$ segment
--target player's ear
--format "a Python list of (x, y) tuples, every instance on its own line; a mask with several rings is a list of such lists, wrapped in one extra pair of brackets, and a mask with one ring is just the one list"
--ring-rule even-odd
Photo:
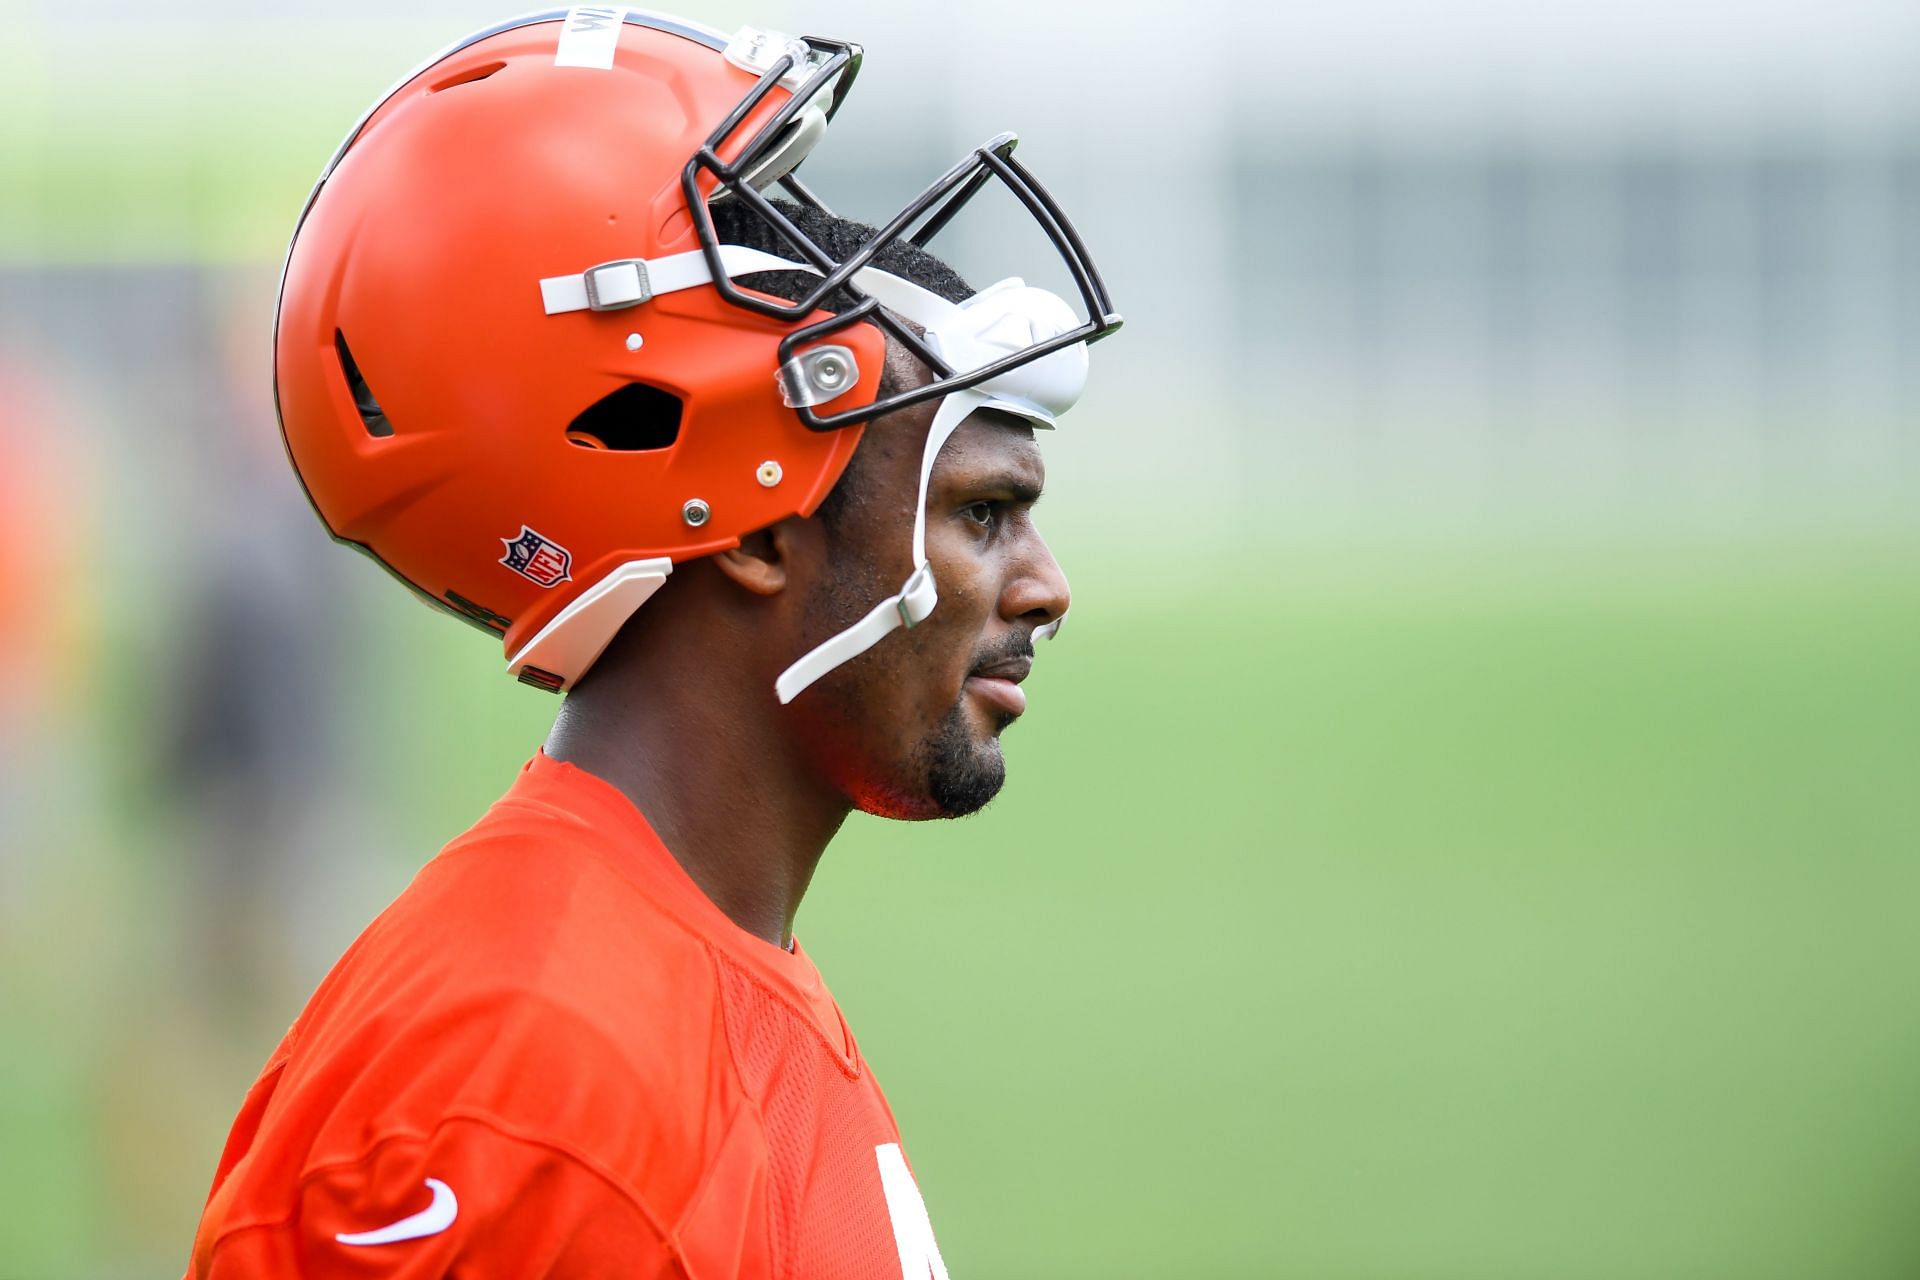
[(774, 596), (787, 587), (789, 569), (794, 551), (795, 521), (783, 520), (770, 527), (745, 535), (738, 546), (715, 554), (710, 559), (719, 571), (736, 584), (757, 595)]

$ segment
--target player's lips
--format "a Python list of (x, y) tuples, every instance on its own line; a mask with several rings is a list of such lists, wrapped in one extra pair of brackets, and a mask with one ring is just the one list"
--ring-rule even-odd
[(1032, 658), (1020, 657), (995, 663), (978, 668), (969, 675), (965, 683), (966, 688), (985, 702), (999, 709), (1006, 715), (1017, 717), (1025, 711), (1027, 702), (1024, 690), (1019, 687), (1031, 670)]

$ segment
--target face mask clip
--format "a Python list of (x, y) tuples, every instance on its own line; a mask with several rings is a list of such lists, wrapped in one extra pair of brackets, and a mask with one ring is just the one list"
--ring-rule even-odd
[(832, 401), (855, 387), (860, 379), (859, 365), (854, 352), (849, 347), (833, 344), (812, 348), (782, 364), (778, 379), (783, 400), (789, 407), (810, 407)]

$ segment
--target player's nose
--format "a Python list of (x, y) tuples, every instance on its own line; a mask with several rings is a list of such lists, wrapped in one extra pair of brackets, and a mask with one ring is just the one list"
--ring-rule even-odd
[(1068, 611), (1071, 601), (1070, 587), (1064, 572), (1043, 539), (1036, 531), (1031, 536), (1024, 554), (1013, 562), (1013, 573), (1001, 597), (1001, 614), (1007, 621), (1025, 621), (1035, 628), (1057, 621)]

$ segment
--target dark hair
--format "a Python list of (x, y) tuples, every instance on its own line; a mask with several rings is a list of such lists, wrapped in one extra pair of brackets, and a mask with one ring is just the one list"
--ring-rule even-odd
[[(934, 255), (904, 240), (894, 240), (876, 254), (871, 265), (916, 284), (952, 302), (962, 302), (975, 292), (957, 272)], [(773, 202), (806, 235), (837, 260), (844, 260), (870, 241), (878, 232), (866, 224), (786, 201)], [(711, 208), (718, 240), (724, 244), (736, 244), (791, 258), (799, 256), (775, 227), (738, 200), (723, 200)], [(861, 451), (857, 451), (815, 514), (832, 531), (837, 531), (860, 490)], [(796, 271), (754, 273), (738, 279), (743, 285), (793, 302), (817, 285), (816, 276)], [(823, 309), (837, 313), (853, 305), (853, 298), (838, 292), (822, 302)], [(900, 390), (890, 370), (883, 370), (879, 394), (885, 396)]]
[[(955, 270), (929, 252), (900, 238), (881, 248), (871, 265), (923, 287), (951, 302), (960, 303), (975, 292)], [(845, 260), (874, 238), (878, 231), (869, 225), (786, 201), (772, 202), (803, 233), (837, 260)], [(736, 244), (796, 260), (800, 256), (774, 226), (738, 200), (723, 200), (710, 208), (719, 242)], [(740, 277), (742, 285), (792, 301), (796, 300), (818, 283), (817, 277), (800, 272), (766, 272)], [(838, 313), (853, 304), (845, 294), (835, 294), (822, 303), (824, 309)]]

